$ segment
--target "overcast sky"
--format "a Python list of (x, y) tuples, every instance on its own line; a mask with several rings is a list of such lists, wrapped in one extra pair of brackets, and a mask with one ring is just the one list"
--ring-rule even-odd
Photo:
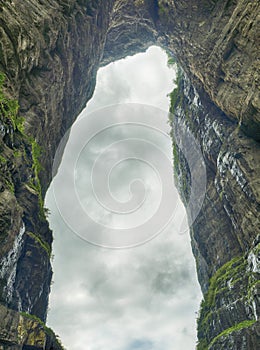
[[(145, 159), (161, 159), (154, 148), (150, 151), (137, 142), (131, 149), (131, 143), (120, 143), (123, 135), (125, 140), (135, 137), (148, 140), (149, 145), (152, 141), (171, 158), (170, 140), (165, 137), (157, 138), (148, 128), (126, 127), (116, 129), (110, 128), (100, 133), (77, 154), (76, 144), (81, 135), (82, 127), (74, 127), (72, 131), (61, 167), (48, 192), (45, 205), (52, 211), (49, 220), (54, 233), (54, 281), (50, 298), (50, 307), (48, 323), (60, 336), (66, 348), (72, 350), (184, 350), (195, 349), (196, 337), (196, 315), (201, 297), (200, 289), (196, 278), (195, 263), (191, 251), (189, 234), (178, 234), (178, 225), (184, 209), (176, 196), (175, 200), (177, 217), (164, 231), (148, 242), (134, 248), (117, 250), (98, 247), (86, 242), (104, 234), (104, 227), (122, 228), (131, 228), (154, 215), (161, 197), (160, 187), (162, 182), (152, 168), (134, 158), (124, 163), (119, 163), (123, 151), (140, 152)], [(167, 95), (172, 89), (175, 70), (167, 68), (167, 55), (158, 47), (151, 47), (147, 52), (121, 60), (99, 70), (97, 80), (97, 84), (94, 96), (80, 117), (89, 121), (89, 129), (93, 128), (92, 120), (97, 120), (99, 115), (109, 119), (108, 112), (103, 112), (100, 108), (119, 103), (137, 103), (158, 107), (165, 111), (164, 123), (167, 130), (167, 113), (169, 102)], [(110, 163), (118, 165), (116, 171), (111, 171), (110, 188), (115, 199), (122, 203), (129, 201), (129, 184), (132, 179), (141, 178), (145, 191), (145, 198), (141, 196), (143, 188), (138, 190), (134, 203), (138, 209), (132, 213), (129, 220), (121, 215), (112, 214), (108, 215), (105, 207), (99, 208), (92, 192), (93, 188), (90, 177), (95, 160), (111, 142), (116, 150), (116, 158), (111, 162), (111, 147), (101, 162), (105, 166)], [(74, 184), (81, 207), (99, 223), (103, 231), (94, 225), (88, 227), (86, 237), (73, 229), (73, 225), (85, 226), (86, 214), (78, 215), (70, 196), (70, 189), (66, 178), (71, 166), (70, 159), (77, 158)], [(101, 192), (101, 201), (105, 200), (99, 175), (103, 171), (97, 170), (95, 180)], [(143, 201), (149, 204), (137, 206)]]

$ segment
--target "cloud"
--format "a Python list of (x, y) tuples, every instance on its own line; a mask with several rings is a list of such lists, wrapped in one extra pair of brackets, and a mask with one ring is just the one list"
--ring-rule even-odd
[(142, 340), (137, 339), (139, 340), (135, 340), (129, 345), (128, 349), (131, 350), (149, 350), (153, 349), (153, 344), (150, 340), (140, 339)]
[[(46, 205), (51, 210), (50, 223), (54, 233), (54, 282), (50, 298), (50, 310), (47, 323), (60, 335), (66, 347), (71, 350), (182, 350), (184, 345), (187, 350), (194, 349), (196, 340), (195, 312), (198, 308), (201, 295), (196, 276), (194, 259), (191, 252), (189, 235), (177, 235), (178, 222), (174, 222), (168, 229), (148, 243), (132, 249), (120, 250), (111, 250), (99, 248), (88, 244), (74, 234), (63, 220), (56, 205), (51, 186), (47, 194)], [(89, 103), (89, 111), (117, 102), (140, 102), (168, 109), (168, 102), (166, 95), (171, 89), (175, 73), (166, 67), (167, 58), (160, 48), (151, 47), (148, 52), (115, 63), (101, 69), (98, 74), (97, 86), (94, 99)], [(87, 180), (88, 170), (100, 151), (106, 144), (130, 133), (137, 136), (143, 135), (143, 130), (123, 129), (100, 135), (82, 154), (79, 163), (77, 183), (79, 195), (84, 203), (88, 203), (97, 217), (104, 215), (94, 203), (94, 198), (91, 194), (90, 184)], [(138, 176), (144, 179), (149, 189), (159, 186), (155, 178), (151, 180), (150, 169), (138, 163), (134, 164), (129, 162), (120, 166), (111, 178), (111, 185), (115, 196), (122, 200), (127, 200), (129, 180)], [(63, 171), (60, 171), (55, 179), (57, 186), (64, 186), (62, 177)], [(100, 234), (94, 225), (86, 227), (93, 236)], [(113, 217), (108, 215), (106, 221), (113, 223)], [(68, 144), (73, 158), (73, 143)], [(162, 146), (171, 154), (168, 143)], [(70, 164), (64, 164), (64, 172), (68, 171)], [(72, 212), (69, 201), (65, 203)], [(84, 217), (79, 219), (84, 225)], [(156, 141), (151, 133), (151, 140)], [(155, 201), (151, 194), (150, 201)], [(109, 163), (111, 158), (103, 161)], [(118, 155), (123, 150), (119, 148)]]

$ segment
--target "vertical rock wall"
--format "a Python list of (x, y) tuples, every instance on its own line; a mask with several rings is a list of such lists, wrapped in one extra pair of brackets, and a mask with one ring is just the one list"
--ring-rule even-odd
[[(95, 86), (95, 77), (103, 51), (113, 1), (77, 1), (73, 0), (53, 1), (0, 1), (0, 67), (1, 77), (0, 100), (1, 104), (0, 115), (0, 218), (0, 297), (4, 312), (3, 318), (0, 317), (0, 349), (61, 349), (53, 339), (54, 335), (49, 336), (41, 322), (46, 320), (52, 272), (50, 260), (51, 256), (52, 233), (49, 228), (43, 203), (44, 196), (51, 180), (51, 170), (54, 153), (61, 138), (91, 97)], [(29, 314), (34, 315), (34, 323), (24, 322), (24, 333), (28, 332), (28, 337), (17, 338), (11, 335), (15, 327), (20, 327), (20, 319), (19, 312), (24, 312), (27, 319)], [(38, 328), (46, 335), (37, 341)], [(14, 317), (19, 320), (12, 325)]]
[[(259, 85), (259, 1), (239, 0), (210, 1), (202, 0), (161, 0), (157, 1), (139, 0), (54, 0), (11, 0), (0, 0), (0, 70), (6, 77), (1, 76), (0, 108), (0, 241), (0, 294), (2, 306), (35, 315), (45, 321), (52, 274), (50, 262), (52, 238), (42, 201), (51, 179), (51, 169), (54, 153), (61, 138), (91, 97), (95, 86), (95, 77), (98, 66), (146, 49), (151, 44), (159, 45), (175, 55), (183, 71), (178, 90), (172, 103), (173, 121), (173, 138), (180, 128), (188, 128), (200, 144), (207, 170), (207, 191), (202, 210), (191, 228), (192, 247), (197, 263), (198, 276), (205, 298), (198, 323), (199, 349), (257, 349), (258, 331), (256, 320), (259, 312), (258, 222), (259, 202)], [(175, 149), (175, 170), (180, 192), (185, 204), (189, 199), (189, 170), (181, 153)], [(1, 335), (0, 340), (10, 350), (13, 343)], [(10, 326), (0, 324), (8, 334)], [(21, 339), (17, 349), (27, 342)]]
[(202, 208), (190, 230), (192, 247), (196, 260), (198, 276), (204, 295), (198, 320), (198, 334), (199, 342), (198, 349), (257, 349), (260, 338), (260, 331), (258, 318), (260, 309), (260, 286), (259, 282), (260, 264), (259, 253), (260, 243), (258, 214), (259, 210), (259, 186), (258, 182), (259, 170), (256, 165), (260, 156), (258, 143), (244, 135), (235, 122), (231, 120), (208, 99), (204, 92), (194, 88), (185, 73), (180, 73), (178, 87), (172, 94), (171, 117), (172, 133), (174, 149), (174, 171), (178, 187), (184, 202), (189, 210), (190, 188), (195, 185), (190, 182), (190, 170), (182, 153), (175, 143), (181, 129), (188, 129), (200, 144), (207, 170), (207, 184), (205, 197)]

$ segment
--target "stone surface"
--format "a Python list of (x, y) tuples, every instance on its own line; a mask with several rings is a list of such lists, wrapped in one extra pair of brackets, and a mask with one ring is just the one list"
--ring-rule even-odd
[[(107, 0), (29, 0), (0, 1), (0, 69), (6, 76), (1, 97), (0, 130), (0, 243), (0, 289), (1, 303), (6, 307), (33, 314), (45, 321), (51, 277), (50, 257), (52, 238), (45, 215), (42, 201), (51, 180), (52, 161), (59, 141), (91, 97), (95, 86), (95, 78), (98, 67), (118, 59), (145, 50), (150, 44), (157, 44), (174, 54), (182, 68), (183, 77), (179, 83), (178, 97), (173, 105), (173, 139), (180, 130), (188, 128), (199, 144), (205, 161), (207, 174), (206, 195), (201, 212), (191, 228), (192, 247), (197, 263), (198, 276), (206, 301), (214, 287), (211, 283), (223, 272), (221, 268), (238, 256), (251, 262), (250, 268), (245, 264), (240, 265), (241, 273), (246, 278), (240, 282), (245, 285), (248, 278), (258, 280), (256, 238), (259, 231), (259, 142), (259, 58), (259, 1), (239, 0), (175, 0)], [(224, 283), (211, 306), (211, 329), (199, 328), (200, 349), (213, 348), (244, 348), (256, 349), (257, 324), (218, 336), (238, 322), (255, 321), (259, 308), (258, 288), (251, 292), (248, 303), (248, 289), (234, 288), (226, 294), (228, 280)], [(183, 155), (176, 149), (175, 154), (179, 161), (175, 164), (176, 178), (180, 193), (191, 217), (194, 209), (189, 210), (190, 173)], [(23, 128), (16, 112), (6, 112), (13, 100), (18, 100), (20, 108), (19, 112), (25, 119)], [(12, 322), (0, 327), (7, 340), (15, 337)], [(198, 322), (202, 325), (204, 316), (208, 317), (205, 304)], [(226, 309), (219, 322), (220, 310), (224, 305)], [(15, 322), (18, 313), (5, 309), (12, 314)], [(22, 226), (25, 231), (17, 242)], [(237, 308), (228, 308), (232, 303), (236, 303)]]
[[(196, 218), (190, 230), (192, 247), (196, 261), (199, 281), (204, 295), (198, 319), (198, 349), (256, 349), (259, 342), (259, 310), (260, 306), (259, 283), (260, 274), (259, 215), (259, 193), (260, 187), (258, 181), (260, 152), (258, 143), (244, 135), (239, 129), (237, 124), (228, 119), (221, 111), (208, 100), (203, 91), (195, 90), (186, 74), (179, 72), (178, 87), (171, 95), (172, 102), (171, 109), (171, 120), (174, 149), (174, 168), (176, 183), (191, 218), (195, 209), (190, 204), (191, 187), (198, 184), (190, 182), (190, 169), (180, 149), (176, 146), (181, 130), (189, 130), (200, 146), (206, 166), (207, 174), (206, 194), (200, 213)], [(194, 178), (202, 178), (198, 171)], [(188, 153), (192, 153), (194, 149), (189, 149)]]
[(51, 349), (59, 350), (64, 350), (60, 344), (56, 339), (55, 334), (49, 328), (45, 327), (43, 323), (35, 318), (17, 312), (0, 305), (0, 350), (53, 350)]

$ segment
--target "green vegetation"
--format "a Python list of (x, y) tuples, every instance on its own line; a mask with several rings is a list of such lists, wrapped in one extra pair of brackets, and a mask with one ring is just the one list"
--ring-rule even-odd
[(209, 345), (210, 348), (216, 341), (222, 337), (225, 337), (232, 333), (236, 331), (243, 330), (241, 329), (247, 328), (253, 325), (256, 321), (257, 320), (245, 320), (225, 330), (218, 335), (213, 339)]
[(19, 109), (19, 105), (17, 100), (12, 99), (8, 99), (5, 95), (3, 91), (3, 85), (5, 81), (5, 75), (2, 73), (0, 73), (0, 116), (5, 119), (10, 121), (14, 130), (18, 130), (22, 135), (24, 132), (24, 123), (25, 119), (22, 117), (20, 117), (18, 113)]
[(20, 158), (22, 156), (22, 152), (19, 150), (14, 150), (13, 154), (15, 158)]
[[(213, 339), (209, 339), (210, 328), (211, 321), (218, 311), (216, 308), (216, 297), (221, 294), (222, 298), (228, 298), (228, 294), (232, 293), (232, 288), (237, 288), (239, 293), (241, 290), (241, 298), (243, 298), (245, 304), (250, 302), (252, 295), (252, 290), (255, 285), (259, 283), (253, 276), (252, 272), (247, 270), (248, 262), (246, 256), (239, 256), (232, 259), (217, 270), (210, 280), (208, 291), (205, 295), (203, 302), (202, 300), (198, 321), (198, 326), (197, 328), (200, 341), (197, 346), (197, 350), (206, 350), (210, 346), (207, 344), (213, 345), (220, 337), (225, 336), (235, 331), (251, 326), (256, 320), (246, 320), (225, 330)], [(244, 286), (246, 290), (242, 288), (240, 286)]]
[(159, 0), (158, 3), (158, 9), (159, 17), (166, 17), (166, 19), (169, 13), (169, 9), (168, 7), (169, 5), (163, 0)]
[[(5, 125), (9, 125), (13, 128), (14, 132), (11, 136), (11, 143), (16, 144), (13, 140), (17, 138), (19, 146), (12, 146), (13, 158), (17, 158), (24, 157), (23, 162), (31, 161), (31, 160), (28, 160), (25, 150), (25, 148), (31, 147), (31, 152), (32, 162), (33, 178), (29, 181), (28, 186), (34, 190), (38, 194), (39, 208), (39, 215), (40, 219), (45, 219), (45, 212), (41, 186), (39, 176), (39, 174), (42, 169), (40, 159), (42, 152), (41, 148), (38, 144), (35, 139), (30, 136), (26, 135), (24, 129), (24, 125), (25, 119), (18, 114), (19, 109), (19, 105), (17, 100), (7, 98), (3, 91), (3, 85), (6, 78), (4, 74), (0, 72), (0, 118)], [(12, 175), (10, 173), (7, 179), (7, 175), (4, 180), (7, 187), (13, 194), (15, 190), (15, 186), (12, 179)], [(0, 159), (0, 164), (5, 164), (7, 161), (2, 155)], [(9, 158), (14, 162), (16, 160)]]
[(172, 67), (173, 66), (177, 63), (175, 58), (173, 57), (169, 57), (167, 63), (168, 67)]
[(177, 75), (175, 80), (174, 83), (176, 86), (173, 90), (169, 95), (170, 99), (170, 113), (174, 114), (174, 112), (176, 108), (182, 101), (181, 89), (182, 73), (178, 65), (177, 66)]
[(219, 195), (220, 200), (222, 201), (223, 199), (224, 190), (222, 190)]
[(168, 52), (166, 50), (167, 58), (168, 56), (167, 65), (170, 69), (171, 68), (175, 66), (177, 67), (177, 62), (174, 56), (173, 56)]
[(254, 247), (255, 248), (251, 251), (256, 255), (260, 253), (260, 243), (259, 243)]
[(37, 192), (39, 201), (40, 213), (40, 218), (44, 219), (45, 218), (44, 205), (44, 200), (43, 202), (41, 183), (40, 184), (39, 174), (42, 168), (42, 166), (39, 159), (40, 159), (41, 153), (41, 148), (36, 141), (37, 140), (32, 140), (31, 144), (32, 146), (32, 154), (33, 166), (32, 166), (34, 173), (34, 183), (30, 183), (31, 187), (32, 185), (34, 189)]
[(58, 338), (58, 337), (51, 328), (47, 327), (43, 321), (41, 319), (34, 315), (28, 313), (22, 312), (20, 312), (20, 315), (27, 319), (32, 320), (38, 323), (42, 327), (46, 334), (53, 338), (54, 340), (55, 338), (58, 345), (61, 350), (65, 350), (65, 349)]
[(225, 264), (219, 269), (216, 272), (210, 280), (210, 283), (208, 291), (206, 294), (204, 299), (201, 304), (200, 315), (200, 322), (198, 322), (198, 331), (199, 335), (205, 334), (208, 327), (208, 320), (212, 313), (215, 302), (216, 296), (219, 292), (219, 290), (223, 288), (223, 281), (226, 285), (226, 282), (236, 275), (239, 271), (243, 270), (245, 262), (243, 257), (235, 257), (230, 261)]
[(37, 140), (32, 140), (31, 142), (32, 150), (33, 168), (37, 177), (39, 173), (42, 168), (41, 163), (40, 165), (39, 159), (41, 155), (41, 148), (36, 141)]
[[(13, 99), (9, 99), (5, 94), (3, 90), (4, 83), (6, 78), (4, 74), (0, 72), (0, 119), (2, 124), (8, 129), (12, 128), (14, 132), (21, 134), (24, 130), (24, 119), (18, 115), (19, 106), (18, 105), (18, 101)], [(5, 189), (9, 190), (13, 195), (15, 191), (15, 185), (13, 180), (12, 175), (9, 169), (1, 173), (1, 182), (5, 184)], [(12, 162), (10, 155), (12, 153), (10, 152), (5, 153), (5, 148), (6, 146), (2, 140), (1, 143), (1, 151), (3, 155), (0, 156), (0, 165), (3, 166), (8, 162)], [(9, 144), (14, 144), (14, 133), (8, 132)]]
[(247, 260), (243, 257), (235, 257), (218, 269), (210, 281), (210, 286), (205, 301), (207, 301), (206, 305), (210, 308), (215, 304), (215, 299), (216, 295), (218, 292), (218, 287), (221, 285), (226, 284), (226, 281), (230, 280), (233, 277), (239, 275), (244, 271), (247, 264)]
[(37, 235), (31, 232), (27, 232), (27, 233), (30, 237), (34, 239), (34, 241), (38, 243), (42, 248), (43, 249), (45, 250), (49, 257), (50, 259), (51, 255), (51, 248), (49, 244), (41, 239), (42, 238)]
[[(171, 132), (172, 143), (173, 151), (173, 162), (174, 176), (175, 182), (179, 188), (183, 201), (186, 201), (188, 194), (188, 187), (187, 180), (186, 176), (179, 177), (179, 175), (182, 171), (182, 167), (184, 166), (183, 162), (181, 159), (181, 153), (175, 140), (173, 132)], [(183, 96), (181, 86), (182, 88), (182, 73), (180, 69), (177, 64), (177, 75), (174, 84), (177, 86), (173, 90), (169, 95), (170, 99), (170, 106), (169, 121), (172, 128), (173, 119), (175, 111), (177, 107), (182, 105), (183, 101)], [(173, 57), (169, 57), (169, 60), (175, 64), (175, 61)]]
[(38, 194), (39, 206), (40, 211), (39, 214), (41, 219), (44, 219), (45, 217), (44, 201), (43, 199), (41, 186), (39, 176), (40, 171), (42, 170), (42, 166), (39, 159), (40, 159), (41, 153), (42, 152), (41, 148), (38, 144), (35, 139), (29, 138), (28, 139), (31, 144), (32, 159), (33, 163), (32, 167), (34, 174), (34, 179), (30, 181), (28, 185)]
[(196, 350), (207, 350), (212, 346), (222, 337), (226, 337), (232, 333), (250, 327), (256, 323), (256, 320), (245, 320), (227, 329), (226, 329), (215, 337), (208, 345), (207, 341), (204, 339), (202, 339), (197, 345)]
[(46, 327), (44, 323), (41, 319), (34, 315), (24, 312), (20, 312), (20, 315), (31, 320), (33, 320), (37, 322), (45, 328)]
[(14, 194), (15, 192), (15, 187), (13, 182), (8, 179), (5, 179), (5, 184), (7, 188), (8, 188), (10, 192)]
[(178, 175), (180, 171), (179, 167), (180, 163), (179, 156), (179, 151), (175, 142), (172, 137), (173, 156), (173, 164), (174, 174), (174, 178), (177, 185), (178, 181)]
[(197, 342), (196, 350), (208, 350), (208, 342), (204, 339), (202, 339), (198, 344)]
[(7, 162), (6, 158), (4, 158), (1, 154), (0, 156), (0, 163), (2, 164), (6, 164)]

